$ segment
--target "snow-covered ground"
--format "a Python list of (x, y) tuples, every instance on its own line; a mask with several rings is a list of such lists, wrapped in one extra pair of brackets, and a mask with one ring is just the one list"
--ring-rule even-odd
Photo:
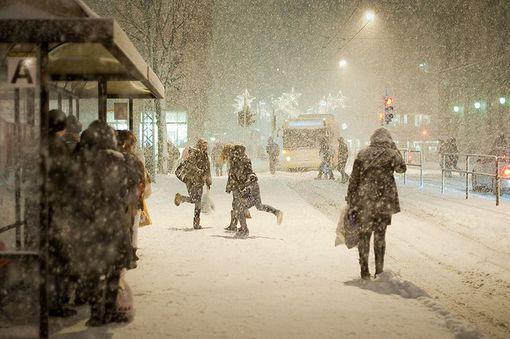
[(236, 337), (308, 337), (405, 338), (479, 337), (481, 333), (503, 338), (509, 335), (510, 255), (507, 244), (510, 239), (510, 213), (507, 206), (496, 207), (493, 202), (476, 199), (467, 201), (455, 196), (441, 196), (436, 189), (421, 191), (411, 186), (401, 187), (403, 213), (396, 216), (388, 232), (387, 272), (380, 280), (367, 282), (358, 279), (357, 251), (334, 246), (336, 222), (342, 204), (346, 186), (336, 182), (313, 180), (314, 173), (279, 173), (274, 177), (264, 173), (259, 176), (264, 201), (284, 211), (284, 223), (278, 226), (274, 216), (253, 210), (249, 223), (251, 233), (249, 239), (236, 239), (222, 230), (228, 223), (231, 197), (224, 193), (225, 178), (215, 178), (213, 188), (216, 212), (203, 216), (203, 231), (191, 229), (192, 205), (176, 207), (171, 203), (175, 192), (184, 192), (184, 185), (171, 176), (160, 176), (148, 204), (155, 224), (139, 230), (140, 259), (138, 268), (129, 272), (127, 279), (135, 294), (136, 319), (129, 324), (90, 328), (84, 326), (88, 313), (86, 308), (80, 309), (80, 317), (64, 322), (52, 321), (54, 337)]

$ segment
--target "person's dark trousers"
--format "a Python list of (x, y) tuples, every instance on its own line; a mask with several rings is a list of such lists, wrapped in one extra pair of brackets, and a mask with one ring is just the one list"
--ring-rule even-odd
[(358, 249), (359, 253), (359, 260), (362, 278), (367, 278), (370, 276), (368, 263), (369, 261), (370, 240), (371, 238), (373, 232), (374, 234), (374, 249), (376, 269), (376, 275), (382, 273), (384, 268), (384, 264), (385, 246), (386, 248), (385, 240), (386, 226), (380, 225), (375, 228), (375, 231), (360, 232), (359, 237)]
[(91, 293), (89, 302), (90, 306), (90, 321), (89, 325), (96, 326), (107, 323), (112, 321), (116, 312), (116, 301), (118, 292), (120, 276), (120, 269), (111, 267), (105, 275), (98, 273), (89, 277), (88, 282)]
[(276, 168), (276, 159), (272, 158), (270, 158), (269, 161), (270, 172), (271, 174), (275, 174)]
[(203, 190), (203, 184), (198, 184), (188, 183), (186, 184), (189, 196), (182, 196), (183, 201), (190, 203), (195, 204), (194, 216), (193, 223), (194, 228), (200, 228), (201, 201)]
[(233, 197), (231, 215), (230, 223), (227, 229), (230, 230), (236, 230), (237, 228), (238, 219), (237, 214), (237, 210), (236, 210), (239, 203), (239, 194), (236, 190), (232, 192)]
[[(236, 218), (240, 225), (240, 229), (237, 231), (243, 233), (244, 235), (248, 235), (248, 230), (246, 218), (246, 208), (242, 202), (240, 198), (234, 198), (234, 213), (236, 217)], [(234, 196), (240, 197), (240, 193), (239, 192), (235, 192)]]
[(279, 211), (273, 207), (262, 203), (261, 198), (260, 188), (257, 184), (253, 191), (253, 195), (254, 195), (256, 201), (255, 206), (257, 210), (267, 212), (276, 215)]

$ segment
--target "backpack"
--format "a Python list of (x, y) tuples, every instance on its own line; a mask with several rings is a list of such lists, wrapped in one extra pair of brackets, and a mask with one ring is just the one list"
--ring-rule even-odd
[(188, 183), (193, 181), (200, 177), (203, 171), (196, 165), (196, 161), (194, 160), (194, 156), (190, 156), (179, 164), (175, 171), (177, 178), (184, 183)]

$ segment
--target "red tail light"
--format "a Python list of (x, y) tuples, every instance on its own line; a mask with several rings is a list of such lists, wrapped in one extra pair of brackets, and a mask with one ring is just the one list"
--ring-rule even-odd
[(501, 178), (510, 179), (510, 166), (508, 165), (499, 169), (499, 177)]

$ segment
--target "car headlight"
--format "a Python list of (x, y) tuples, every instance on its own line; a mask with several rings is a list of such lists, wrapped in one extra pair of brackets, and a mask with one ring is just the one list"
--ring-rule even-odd
[(286, 149), (285, 151), (284, 149), (282, 153), (285, 155), (287, 153)]
[(291, 157), (289, 156), (287, 156), (286, 159), (286, 161), (289, 161), (287, 162), (291, 161)]

